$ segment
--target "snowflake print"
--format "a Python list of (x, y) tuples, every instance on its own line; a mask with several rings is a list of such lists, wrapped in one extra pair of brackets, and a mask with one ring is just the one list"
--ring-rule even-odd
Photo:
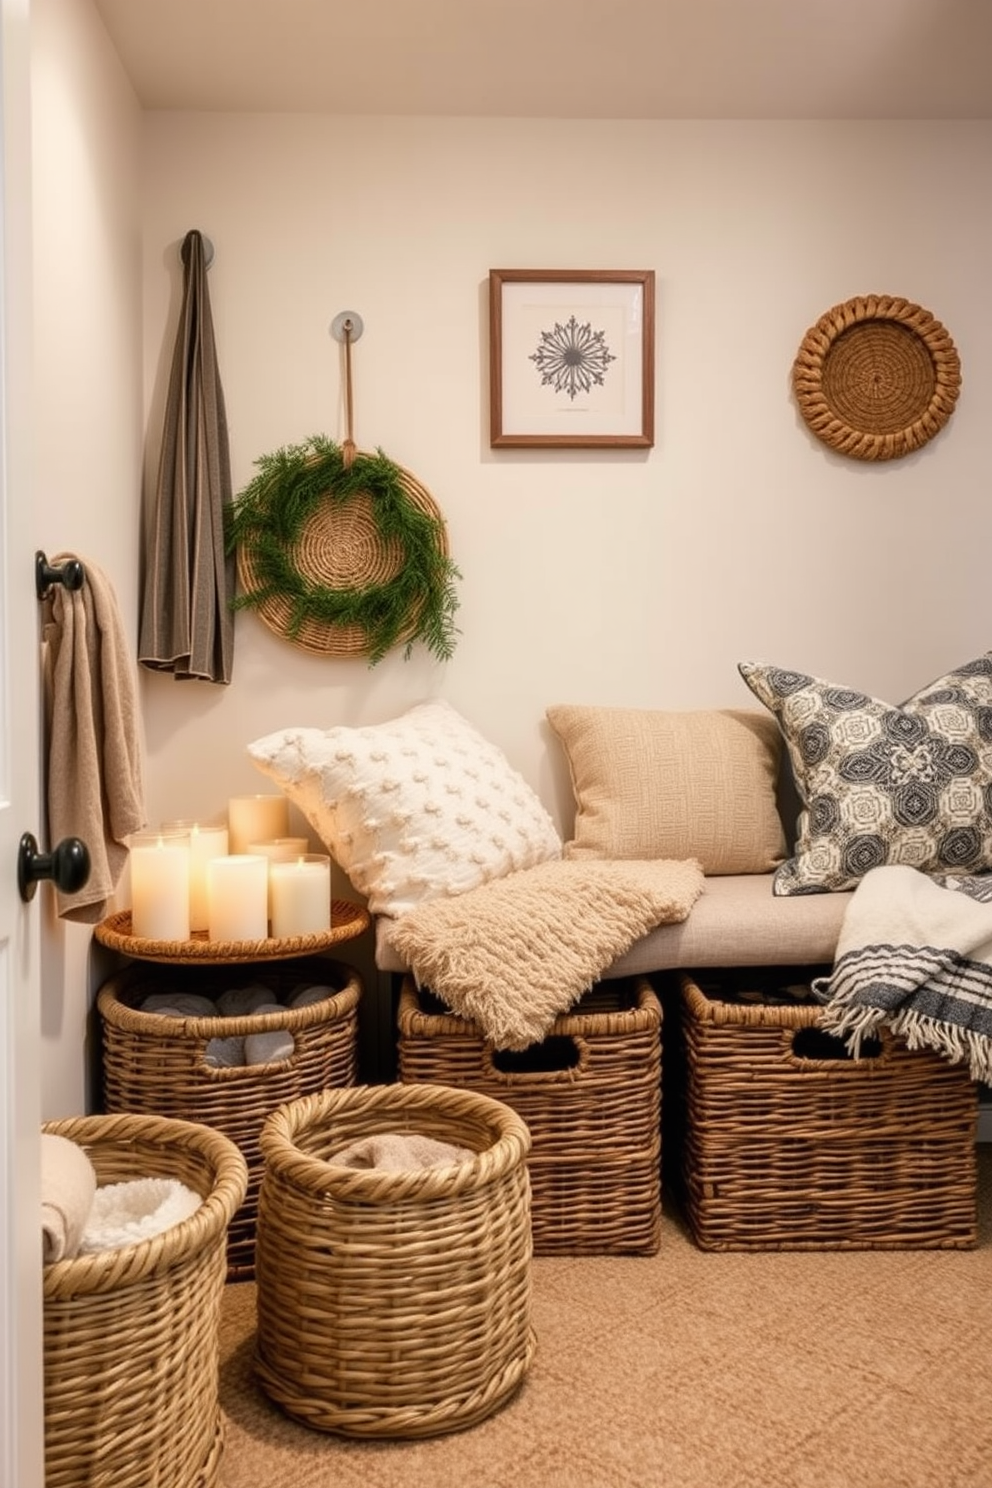
[(542, 331), (538, 349), (529, 357), (541, 375), (541, 386), (551, 386), (556, 393), (566, 393), (572, 401), (580, 393), (587, 394), (594, 385), (602, 387), (609, 364), (616, 360), (606, 344), (604, 331), (593, 331), (591, 323), (579, 324), (574, 313), (565, 324), (556, 323), (552, 331)]

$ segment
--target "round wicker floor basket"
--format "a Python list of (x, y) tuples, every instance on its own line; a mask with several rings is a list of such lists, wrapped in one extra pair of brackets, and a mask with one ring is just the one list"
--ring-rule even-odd
[[(259, 1138), (265, 1118), (282, 1103), (328, 1087), (353, 1085), (356, 1078), (358, 1009), (363, 984), (356, 970), (333, 959), (314, 957), (254, 965), (165, 967), (141, 962), (112, 977), (98, 992), (97, 1004), (102, 1026), (104, 1106), (108, 1112), (150, 1112), (203, 1123), (225, 1133), (242, 1151), (249, 1167), (246, 1197), (231, 1221), (228, 1249), (228, 1279), (249, 1280), (254, 1274), (255, 1225), (262, 1166)], [(310, 1006), (240, 1017), (174, 1017), (142, 1010), (139, 1005), (150, 993), (179, 988), (215, 999), (225, 989), (255, 982), (267, 986), (278, 1000), (300, 984), (327, 985), (328, 996)], [(278, 1062), (215, 1069), (206, 1062), (207, 1044), (214, 1039), (238, 1038), (278, 1030), (289, 1032), (295, 1041), (292, 1057)]]
[[(529, 1368), (536, 1342), (531, 1324), (529, 1132), (519, 1115), (490, 1097), (435, 1085), (389, 1085), (332, 1091), (289, 1104), (269, 1118), (261, 1135), (265, 1166), (259, 1206), (257, 1250), (258, 1314), (256, 1369), (262, 1387), (288, 1414), (319, 1430), (360, 1438), (428, 1437), (472, 1426), (493, 1412), (517, 1389)], [(332, 1163), (332, 1154), (365, 1137), (387, 1134), (421, 1134), (475, 1152), (473, 1159), (413, 1171), (361, 1170)]]
[(223, 1442), (218, 1393), (218, 1320), (226, 1267), (227, 1225), (245, 1193), (247, 1174), (244, 1159), (230, 1139), (203, 1126), (154, 1116), (121, 1115), (80, 1117), (47, 1123), (42, 1130), (68, 1138), (86, 1150), (101, 1186), (151, 1176), (174, 1178), (202, 1195), (203, 1204), (188, 1220), (138, 1244), (54, 1263), (44, 1270), (45, 1488), (151, 1488), (207, 1488), (215, 1482)]

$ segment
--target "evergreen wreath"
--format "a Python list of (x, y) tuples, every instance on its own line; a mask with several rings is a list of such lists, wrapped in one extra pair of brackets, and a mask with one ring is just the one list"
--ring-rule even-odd
[[(304, 626), (360, 627), (366, 637), (365, 649), (373, 666), (400, 640), (406, 640), (406, 659), (418, 639), (442, 661), (452, 657), (457, 630), (452, 620), (458, 604), (454, 581), (462, 576), (448, 555), (443, 519), (418, 505), (411, 491), (412, 478), (382, 452), (354, 454), (347, 460), (344, 449), (326, 437), (314, 435), (301, 444), (287, 446), (256, 460), (257, 474), (228, 508), (226, 546), (229, 554), (240, 546), (252, 581), (233, 601), (235, 608), (260, 607), (276, 599), (288, 607), (287, 638), (297, 640)], [(392, 579), (360, 586), (331, 587), (308, 576), (299, 566), (299, 547), (306, 524), (326, 501), (345, 505), (362, 494), (368, 497), (379, 545), (402, 553), (402, 563)]]

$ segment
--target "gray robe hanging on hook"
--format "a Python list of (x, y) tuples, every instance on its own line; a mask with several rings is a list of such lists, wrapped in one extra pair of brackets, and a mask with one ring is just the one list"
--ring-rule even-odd
[(152, 670), (173, 672), (176, 678), (229, 683), (232, 675), (234, 628), (231, 606), (235, 585), (235, 557), (225, 555), (224, 518), (232, 493), (226, 413), (217, 360), (206, 273), (210, 259), (209, 244), (197, 230), (189, 231), (182, 242), (183, 290), (181, 317), (172, 361), (155, 498), (144, 536), (143, 588), (138, 661)]

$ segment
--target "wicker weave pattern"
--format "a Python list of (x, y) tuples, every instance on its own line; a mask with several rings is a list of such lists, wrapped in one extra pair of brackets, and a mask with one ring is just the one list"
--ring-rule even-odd
[[(361, 494), (345, 504), (328, 499), (312, 516), (287, 556), (293, 567), (309, 584), (334, 589), (363, 589), (389, 584), (401, 570), (405, 555), (400, 542), (382, 537), (375, 520), (371, 495)], [(369, 650), (368, 636), (363, 625), (331, 625), (310, 617), (299, 620), (291, 598), (273, 594), (260, 601), (255, 611), (272, 632), (314, 655), (338, 657), (366, 656)], [(440, 551), (445, 557), (449, 553), (447, 532), (442, 514), (432, 494), (408, 471), (397, 466), (400, 486), (412, 504), (438, 525)], [(239, 544), (237, 561), (240, 582), (246, 593), (255, 594), (261, 589), (248, 546)], [(414, 609), (396, 644), (403, 644), (413, 636), (419, 614)]]
[(800, 412), (813, 433), (841, 454), (864, 460), (884, 460), (901, 457), (922, 446), (943, 428), (954, 411), (961, 384), (960, 359), (947, 329), (926, 310), (898, 296), (869, 296), (852, 299), (831, 308), (806, 332), (793, 365), (793, 384)]
[(912, 1052), (886, 1032), (878, 1056), (860, 1061), (802, 1056), (796, 1035), (815, 1028), (817, 1005), (742, 1005), (708, 998), (690, 975), (681, 976), (682, 1017), (687, 1086), (683, 1170), (688, 1215), (696, 1242), (705, 1249), (935, 1248), (972, 1246), (976, 1239), (975, 1091), (966, 1070), (928, 1051)]
[(160, 1118), (127, 1115), (83, 1117), (48, 1123), (43, 1129), (81, 1144), (88, 1153), (101, 1186), (145, 1176), (173, 1177), (201, 1194), (205, 1202), (189, 1220), (137, 1245), (55, 1263), (44, 1271), (44, 1366), (46, 1488), (150, 1488), (207, 1488), (215, 1482), (222, 1445), (218, 1392), (217, 1324), (224, 1281), (227, 1224), (244, 1195), (247, 1177), (244, 1159), (227, 1137), (197, 1125)]
[[(229, 1231), (228, 1260), (230, 1279), (249, 1279), (253, 1274), (256, 1213), (262, 1166), (259, 1138), (266, 1116), (284, 1102), (329, 1086), (350, 1086), (356, 1079), (358, 1006), (362, 989), (359, 975), (344, 964), (328, 959), (307, 958), (240, 969), (234, 974), (218, 968), (184, 967), (178, 976), (157, 965), (135, 965), (110, 979), (98, 992), (97, 1004), (103, 1031), (104, 1108), (109, 1112), (151, 1112), (203, 1123), (227, 1134), (242, 1151), (249, 1166), (246, 1198), (234, 1217)], [(151, 993), (171, 987), (215, 997), (227, 986), (243, 985), (255, 979), (286, 994), (302, 980), (335, 988), (333, 995), (309, 1007), (236, 1018), (172, 1018), (135, 1007)], [(294, 1056), (281, 1063), (217, 1069), (203, 1062), (208, 1040), (278, 1030), (291, 1032), (295, 1042)]]
[(561, 1068), (514, 1070), (505, 1056), (498, 1056), (474, 1023), (444, 1011), (431, 1012), (410, 977), (401, 988), (398, 1016), (400, 1080), (413, 1083), (432, 1082), (475, 1090), (509, 1104), (526, 1122), (534, 1142), (528, 1162), (532, 1187), (532, 1224), (535, 1254), (655, 1253), (661, 1241), (661, 1005), (647, 980), (603, 982), (585, 996), (576, 1011), (556, 1019), (544, 1049)]
[[(485, 1418), (514, 1392), (530, 1366), (535, 1344), (530, 1318), (530, 1218), (526, 1126), (508, 1107), (471, 1093), (438, 1088), (392, 1085), (327, 1092), (288, 1104), (268, 1119), (262, 1137), (265, 1167), (260, 1200), (257, 1253), (258, 1297), (257, 1371), (264, 1390), (291, 1415), (318, 1429), (354, 1437), (426, 1437), (467, 1427)], [(473, 1161), (403, 1173), (332, 1166), (329, 1154), (370, 1134), (415, 1132), (477, 1152)]]
[(328, 931), (293, 937), (246, 941), (226, 941), (210, 940), (205, 932), (196, 931), (188, 941), (153, 940), (133, 935), (131, 910), (119, 912), (108, 917), (94, 928), (95, 938), (110, 949), (131, 957), (173, 965), (192, 964), (226, 965), (279, 960), (323, 953), (334, 945), (358, 936), (368, 928), (371, 922), (370, 914), (364, 907), (351, 901), (332, 900), (332, 926)]

